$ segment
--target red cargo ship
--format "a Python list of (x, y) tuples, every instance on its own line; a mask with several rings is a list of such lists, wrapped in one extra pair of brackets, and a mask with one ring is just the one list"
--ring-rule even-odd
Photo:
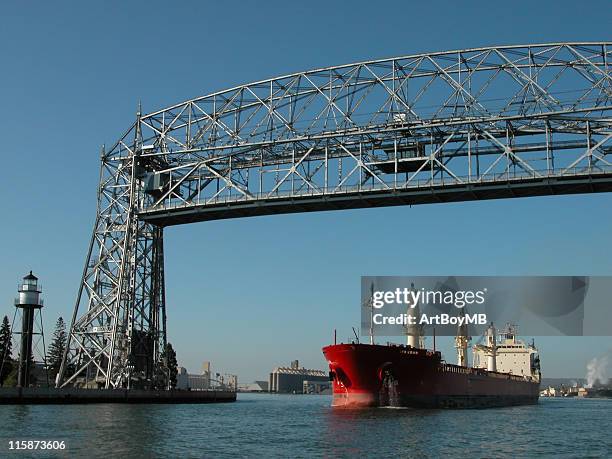
[[(333, 381), (333, 406), (343, 407), (399, 406), (419, 408), (477, 408), (496, 407), (537, 403), (539, 396), (540, 373), (537, 352), (534, 345), (527, 346), (521, 341), (516, 340), (513, 328), (504, 333), (502, 342), (497, 343), (494, 333), (487, 346), (479, 345), (474, 347), (475, 357), (474, 367), (444, 363), (439, 352), (406, 345), (384, 345), (355, 343), (332, 345), (322, 348), (330, 368), (330, 377)], [(458, 336), (459, 362), (467, 363), (466, 340)]]

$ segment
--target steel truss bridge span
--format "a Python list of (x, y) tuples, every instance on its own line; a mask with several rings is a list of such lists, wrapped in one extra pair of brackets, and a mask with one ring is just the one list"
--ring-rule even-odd
[(97, 217), (75, 309), (59, 385), (77, 384), (119, 388), (131, 381), (136, 385), (155, 386), (162, 377), (158, 371), (165, 339), (165, 308), (163, 262), (163, 230), (165, 226), (215, 219), (295, 212), (573, 193), (612, 191), (612, 101), (611, 42), (542, 44), (471, 49), (407, 56), (319, 69), (256, 82), (207, 95), (148, 114), (138, 114), (134, 123), (108, 151), (102, 151)]

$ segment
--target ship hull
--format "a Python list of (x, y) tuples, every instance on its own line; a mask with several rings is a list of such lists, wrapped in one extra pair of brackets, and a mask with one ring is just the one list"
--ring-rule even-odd
[(397, 406), (419, 408), (482, 408), (534, 404), (539, 400), (539, 383), (533, 380), (507, 374), (446, 364), (442, 362), (440, 353), (423, 349), (416, 349), (408, 346), (352, 344), (341, 344), (322, 348), (330, 367), (330, 375), (333, 380), (333, 407), (356, 407)]

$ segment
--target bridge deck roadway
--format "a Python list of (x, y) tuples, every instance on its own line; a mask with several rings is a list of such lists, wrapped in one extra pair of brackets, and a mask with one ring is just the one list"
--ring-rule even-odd
[(438, 203), (554, 195), (607, 192), (612, 191), (612, 169), (599, 172), (593, 171), (587, 174), (563, 175), (536, 177), (530, 176), (483, 182), (460, 183), (451, 179), (446, 183), (437, 183), (433, 185), (408, 188), (385, 188), (378, 184), (374, 187), (357, 189), (348, 189), (325, 192), (311, 192), (291, 195), (257, 196), (250, 198), (238, 196), (234, 199), (199, 204), (195, 203), (178, 206), (143, 210), (139, 212), (139, 218), (159, 226), (169, 226), (204, 221), (244, 217), (304, 212)]

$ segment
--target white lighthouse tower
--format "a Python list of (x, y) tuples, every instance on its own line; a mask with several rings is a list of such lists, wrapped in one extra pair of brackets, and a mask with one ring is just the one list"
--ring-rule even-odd
[[(28, 387), (31, 383), (31, 377), (33, 361), (30, 357), (33, 356), (33, 335), (42, 335), (42, 315), (41, 310), (43, 306), (43, 301), (40, 295), (42, 291), (37, 278), (30, 270), (30, 273), (24, 277), (18, 288), (19, 297), (15, 299), (15, 307), (22, 310), (22, 326), (20, 335), (20, 349), (18, 363), (18, 370), (17, 387)], [(37, 310), (40, 321), (40, 332), (35, 332), (35, 317)], [(44, 346), (44, 335), (43, 338), (43, 359), (46, 360)]]

